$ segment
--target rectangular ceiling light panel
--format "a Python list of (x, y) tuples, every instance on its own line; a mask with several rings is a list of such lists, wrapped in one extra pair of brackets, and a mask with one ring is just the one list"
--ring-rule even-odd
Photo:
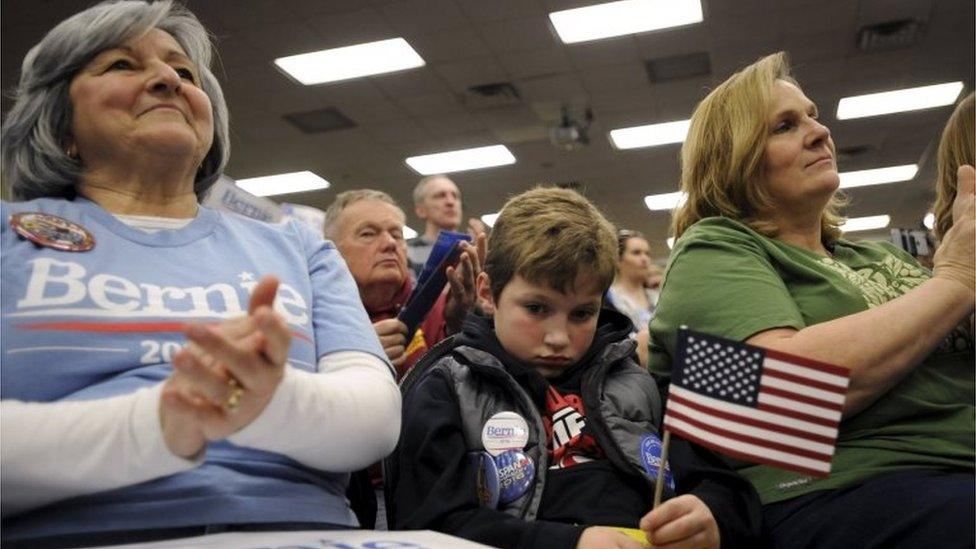
[(493, 146), (480, 147), (419, 156), (409, 157), (405, 161), (412, 169), (422, 175), (429, 175), (454, 172), (513, 164), (517, 161), (508, 148), (503, 145), (491, 145)]
[(841, 231), (845, 233), (886, 228), (890, 223), (890, 215), (878, 215), (876, 216), (871, 216), (855, 218), (849, 218), (844, 224), (840, 226)]
[(670, 144), (683, 142), (687, 135), (690, 124), (690, 119), (670, 122), (638, 126), (611, 130), (609, 134), (611, 142), (614, 147), (621, 150)]
[(948, 83), (842, 98), (838, 104), (837, 115), (838, 120), (852, 119), (931, 108), (953, 104), (963, 88), (963, 82)]
[(851, 188), (913, 180), (918, 171), (918, 164), (911, 164), (889, 167), (863, 170), (840, 173), (840, 188)]
[(644, 200), (647, 208), (652, 211), (672, 210), (683, 204), (686, 200), (687, 196), (683, 191), (645, 196)]
[(700, 0), (623, 0), (549, 13), (549, 17), (560, 39), (565, 43), (575, 43), (686, 25), (701, 22), (703, 18)]
[(426, 63), (402, 37), (385, 40), (301, 54), (275, 59), (275, 64), (302, 84), (311, 85), (403, 70), (422, 66)]
[(496, 221), (500, 214), (500, 212), (494, 212), (496, 213), (483, 214), (480, 218), (483, 223), (489, 227), (493, 227)]
[(265, 196), (294, 193), (327, 188), (331, 185), (328, 181), (309, 171), (302, 171), (275, 175), (237, 180), (237, 186), (256, 196)]

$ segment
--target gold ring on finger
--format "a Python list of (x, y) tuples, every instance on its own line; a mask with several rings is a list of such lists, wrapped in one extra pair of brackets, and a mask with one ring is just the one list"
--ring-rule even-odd
[(230, 411), (235, 410), (240, 404), (245, 391), (239, 384), (234, 377), (228, 379), (227, 383), (230, 390), (227, 398), (224, 403), (224, 408)]

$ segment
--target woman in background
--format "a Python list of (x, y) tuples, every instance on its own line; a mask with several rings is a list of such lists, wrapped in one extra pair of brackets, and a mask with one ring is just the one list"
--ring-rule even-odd
[(56, 547), (144, 541), (234, 530), (301, 530), (356, 527), (344, 495), (348, 472), (377, 461), (394, 447), (399, 429), (399, 391), (348, 271), (335, 248), (297, 221), (277, 227), (204, 207), (198, 202), (222, 172), (228, 157), (228, 117), (222, 92), (209, 67), (213, 51), (206, 30), (188, 10), (169, 1), (101, 3), (60, 23), (25, 56), (16, 100), (2, 128), (2, 170), (17, 202), (2, 204), (2, 422), (2, 533), (4, 547)]
[(628, 230), (620, 230), (617, 235), (619, 255), (616, 276), (607, 294), (609, 305), (613, 308), (629, 317), (634, 326), (638, 355), (642, 366), (647, 366), (648, 325), (657, 302), (657, 293), (645, 286), (650, 273), (651, 263), (649, 243), (641, 233)]

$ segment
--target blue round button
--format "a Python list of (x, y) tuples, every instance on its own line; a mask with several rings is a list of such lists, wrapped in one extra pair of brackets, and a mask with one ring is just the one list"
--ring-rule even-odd
[(499, 487), (499, 503), (504, 504), (514, 501), (524, 495), (533, 482), (535, 475), (535, 467), (532, 459), (520, 450), (510, 450), (497, 455), (494, 459), (498, 471)]
[[(642, 437), (640, 444), (640, 455), (645, 470), (652, 479), (656, 479), (661, 462), (662, 444), (660, 439), (655, 434), (649, 434)], [(665, 464), (664, 475), (665, 485), (673, 491), (675, 490), (675, 484), (672, 472), (669, 464)]]

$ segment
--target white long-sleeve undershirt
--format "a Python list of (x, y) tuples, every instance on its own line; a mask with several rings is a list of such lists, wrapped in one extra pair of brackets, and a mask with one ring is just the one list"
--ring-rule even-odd
[[(5, 517), (56, 501), (126, 486), (191, 469), (204, 461), (204, 455), (190, 461), (172, 454), (166, 446), (158, 414), (162, 383), (127, 395), (96, 400), (37, 403), (3, 400), (0, 404), (0, 510)], [(396, 444), (400, 423), (400, 394), (386, 363), (373, 355), (357, 351), (341, 351), (322, 356), (316, 374), (287, 366), (284, 377), (268, 407), (248, 426), (228, 438), (234, 444), (279, 453), (315, 469), (338, 472), (360, 469), (386, 456)]]

